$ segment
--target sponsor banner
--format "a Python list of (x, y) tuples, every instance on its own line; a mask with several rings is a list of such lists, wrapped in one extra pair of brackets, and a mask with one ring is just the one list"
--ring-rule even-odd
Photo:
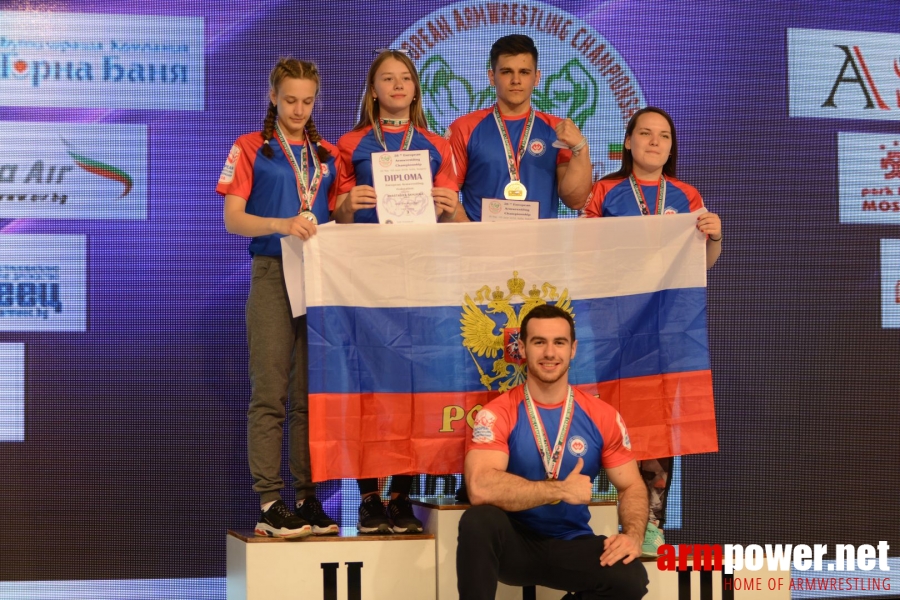
[(25, 11), (0, 11), (0, 105), (13, 106), (84, 107), (178, 110), (204, 110), (203, 18), (199, 18)]
[(24, 344), (12, 343), (2, 343), (0, 347), (0, 442), (19, 442), (24, 440)]
[(789, 114), (793, 117), (823, 117), (828, 118), (900, 120), (900, 35), (883, 33), (802, 29), (789, 28), (787, 32), (789, 84)]
[[(310, 441), (314, 479), (372, 477), (401, 472), (444, 473), (461, 470), (465, 443), (484, 403), (525, 381), (525, 365), (517, 359), (520, 321), (534, 306), (551, 303), (574, 315), (579, 359), (573, 362), (568, 379), (581, 390), (614, 406), (628, 425), (635, 454), (640, 459), (713, 451), (717, 448), (706, 325), (705, 241), (695, 228), (696, 214), (661, 217), (545, 220), (513, 223), (474, 223), (462, 228), (439, 226), (324, 228), (307, 242), (285, 238), (283, 244), (302, 247), (302, 262), (295, 252), (284, 252), (286, 280), (303, 277), (309, 334)], [(497, 254), (497, 247), (517, 247), (516, 253)]]
[(3, 234), (0, 238), (0, 331), (70, 331), (83, 332), (86, 328), (86, 308), (85, 235), (25, 235)]
[(886, 329), (900, 328), (900, 239), (881, 239), (881, 246), (882, 315), (882, 326)]
[[(618, 169), (621, 157), (607, 156), (602, 150), (622, 142), (625, 125), (632, 114), (646, 104), (639, 83), (630, 68), (613, 45), (590, 25), (571, 13), (542, 2), (530, 1), (509, 4), (485, 0), (469, 0), (448, 5), (425, 16), (395, 39), (389, 46), (407, 52), (420, 74), (423, 107), (431, 129), (442, 134), (457, 117), (492, 105), (497, 100), (486, 73), (492, 44), (502, 36), (515, 33), (531, 36), (539, 50), (540, 81), (533, 92), (532, 103), (536, 109), (563, 118), (571, 118), (587, 138), (592, 149), (592, 159), (596, 176)], [(542, 152), (552, 140), (543, 140), (528, 149), (534, 154)]]
[(840, 223), (900, 224), (900, 134), (871, 134), (838, 132), (838, 154)]
[(0, 122), (0, 218), (93, 219), (143, 220), (147, 218), (147, 126), (131, 125)]

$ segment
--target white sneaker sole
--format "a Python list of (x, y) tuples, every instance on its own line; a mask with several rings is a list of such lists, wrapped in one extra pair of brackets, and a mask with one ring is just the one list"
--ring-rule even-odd
[(392, 531), (389, 524), (385, 523), (381, 524), (376, 527), (363, 527), (358, 521), (357, 526), (358, 532), (364, 534), (391, 534)]
[(335, 534), (339, 533), (339, 526), (336, 524), (326, 527), (312, 526), (312, 535), (328, 535)]
[(309, 524), (297, 530), (283, 529), (276, 529), (269, 525), (262, 523), (257, 523), (254, 531), (256, 536), (275, 538), (299, 538), (306, 537), (312, 534), (312, 530)]

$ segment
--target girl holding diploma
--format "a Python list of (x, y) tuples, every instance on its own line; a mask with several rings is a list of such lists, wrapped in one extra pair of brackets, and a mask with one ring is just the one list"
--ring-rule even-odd
[[(251, 395), (248, 413), (248, 456), (254, 491), (260, 495), (261, 514), (255, 529), (256, 535), (271, 537), (297, 537), (338, 533), (338, 525), (325, 513), (316, 495), (310, 469), (308, 408), (307, 333), (306, 316), (293, 318), (287, 295), (281, 260), (281, 236), (294, 235), (305, 240), (316, 233), (316, 223), (326, 223), (334, 206), (338, 173), (337, 149), (319, 136), (311, 116), (319, 89), (319, 77), (315, 64), (290, 58), (280, 59), (270, 74), (270, 102), (262, 131), (243, 135), (233, 144), (216, 188), (224, 197), (224, 220), (227, 231), (251, 239), (249, 250), (252, 257), (251, 285), (246, 310)], [(291, 468), (296, 494), (296, 508), (292, 512), (280, 498), (284, 484), (280, 475), (283, 424), (287, 415)]]
[(371, 155), (375, 152), (407, 150), (427, 150), (429, 153), (434, 186), (432, 190), (436, 213), (440, 222), (465, 221), (464, 212), (459, 208), (458, 189), (449, 143), (438, 135), (429, 131), (422, 107), (419, 79), (414, 65), (405, 53), (388, 49), (378, 55), (369, 69), (358, 122), (355, 127), (337, 141), (343, 169), (338, 184), (337, 206), (333, 216), (336, 221), (343, 223), (377, 223), (376, 194), (373, 185)]
[[(595, 182), (585, 210), (586, 217), (605, 217), (680, 214), (699, 211), (704, 208), (703, 200), (696, 188), (675, 178), (677, 157), (677, 141), (674, 123), (664, 110), (653, 107), (644, 107), (632, 116), (626, 127), (621, 168)], [(638, 463), (649, 493), (650, 507), (649, 521), (642, 550), (645, 556), (657, 556), (657, 548), (664, 543), (663, 530), (673, 457), (659, 457)], [(706, 268), (711, 268), (721, 253), (722, 231), (720, 218), (712, 212), (698, 212), (696, 228), (706, 235)]]
[[(405, 53), (386, 49), (376, 57), (369, 69), (358, 122), (355, 127), (338, 141), (341, 164), (341, 173), (334, 219), (342, 223), (377, 223), (376, 198), (372, 174), (372, 153), (406, 150), (428, 150), (433, 182), (432, 195), (439, 222), (466, 221), (465, 214), (460, 205), (451, 148), (446, 140), (429, 131), (421, 104), (421, 88), (415, 67)], [(359, 509), (358, 529), (360, 533), (417, 533), (423, 531), (422, 523), (414, 516), (409, 498), (412, 475), (394, 475), (391, 484), (390, 499), (386, 509), (379, 496), (376, 478), (357, 480), (362, 499)]]

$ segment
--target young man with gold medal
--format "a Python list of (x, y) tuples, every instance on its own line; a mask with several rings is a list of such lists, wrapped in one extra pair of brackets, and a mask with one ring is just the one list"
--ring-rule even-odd
[(531, 37), (518, 34), (502, 37), (491, 48), (491, 67), (487, 76), (496, 90), (497, 102), (493, 107), (477, 110), (456, 120), (447, 131), (453, 151), (464, 209), (469, 220), (482, 221), (482, 203), (491, 199), (536, 202), (537, 210), (533, 212), (537, 218), (557, 218), (559, 200), (576, 211), (584, 205), (592, 185), (592, 168), (586, 140), (574, 122), (535, 110), (531, 103), (532, 92), (541, 79), (537, 65), (537, 50)]

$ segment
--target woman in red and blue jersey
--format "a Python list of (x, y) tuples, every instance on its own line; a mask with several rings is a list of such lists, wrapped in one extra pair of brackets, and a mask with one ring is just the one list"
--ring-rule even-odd
[[(696, 228), (706, 235), (706, 252), (707, 268), (711, 268), (721, 253), (722, 231), (720, 218), (714, 213), (706, 211), (700, 194), (693, 186), (676, 179), (677, 143), (675, 127), (671, 118), (664, 110), (654, 107), (644, 107), (632, 116), (626, 127), (621, 169), (595, 182), (585, 210), (586, 217), (606, 217), (681, 214), (698, 212)], [(639, 462), (641, 473), (648, 487), (650, 504), (649, 521), (642, 550), (645, 555), (657, 557), (657, 548), (664, 543), (663, 530), (673, 457), (662, 457)]]
[[(254, 490), (260, 495), (261, 515), (255, 529), (256, 535), (274, 537), (301, 537), (311, 534), (337, 534), (339, 526), (322, 510), (311, 475), (309, 448), (307, 348), (306, 316), (293, 318), (286, 291), (280, 239), (288, 234), (307, 239), (316, 233), (316, 223), (327, 222), (333, 209), (339, 169), (337, 148), (320, 138), (311, 116), (319, 89), (319, 77), (315, 64), (291, 58), (280, 59), (270, 74), (270, 100), (262, 131), (241, 135), (232, 147), (216, 188), (224, 197), (224, 219), (227, 232), (251, 238), (252, 275), (246, 310), (251, 395), (248, 413), (248, 457)], [(283, 424), (287, 415), (291, 468), (296, 494), (296, 508), (292, 512), (280, 498), (284, 484), (280, 475)]]
[(451, 150), (448, 141), (428, 130), (421, 102), (421, 91), (418, 75), (412, 62), (403, 52), (387, 50), (378, 55), (369, 69), (358, 122), (353, 129), (339, 139), (338, 144), (342, 165), (341, 177), (338, 183), (338, 197), (334, 220), (345, 223), (378, 223), (376, 211), (376, 196), (373, 184), (371, 154), (377, 152), (407, 150), (425, 150), (429, 152), (433, 181), (432, 194), (438, 219), (443, 222), (467, 220), (458, 200), (458, 188)]
[[(346, 223), (378, 223), (372, 172), (372, 154), (385, 151), (428, 150), (433, 180), (432, 194), (438, 220), (442, 222), (466, 221), (465, 212), (460, 207), (456, 177), (450, 146), (446, 140), (428, 130), (421, 102), (421, 89), (417, 72), (411, 60), (402, 52), (387, 50), (378, 55), (369, 69), (358, 124), (338, 141), (341, 165), (335, 221)], [(412, 481), (412, 475), (395, 475), (392, 479), (390, 492), (391, 498), (386, 508), (382, 503), (375, 478), (357, 480), (362, 499), (359, 509), (358, 529), (360, 533), (416, 533), (422, 531), (422, 523), (414, 516), (409, 498)]]

